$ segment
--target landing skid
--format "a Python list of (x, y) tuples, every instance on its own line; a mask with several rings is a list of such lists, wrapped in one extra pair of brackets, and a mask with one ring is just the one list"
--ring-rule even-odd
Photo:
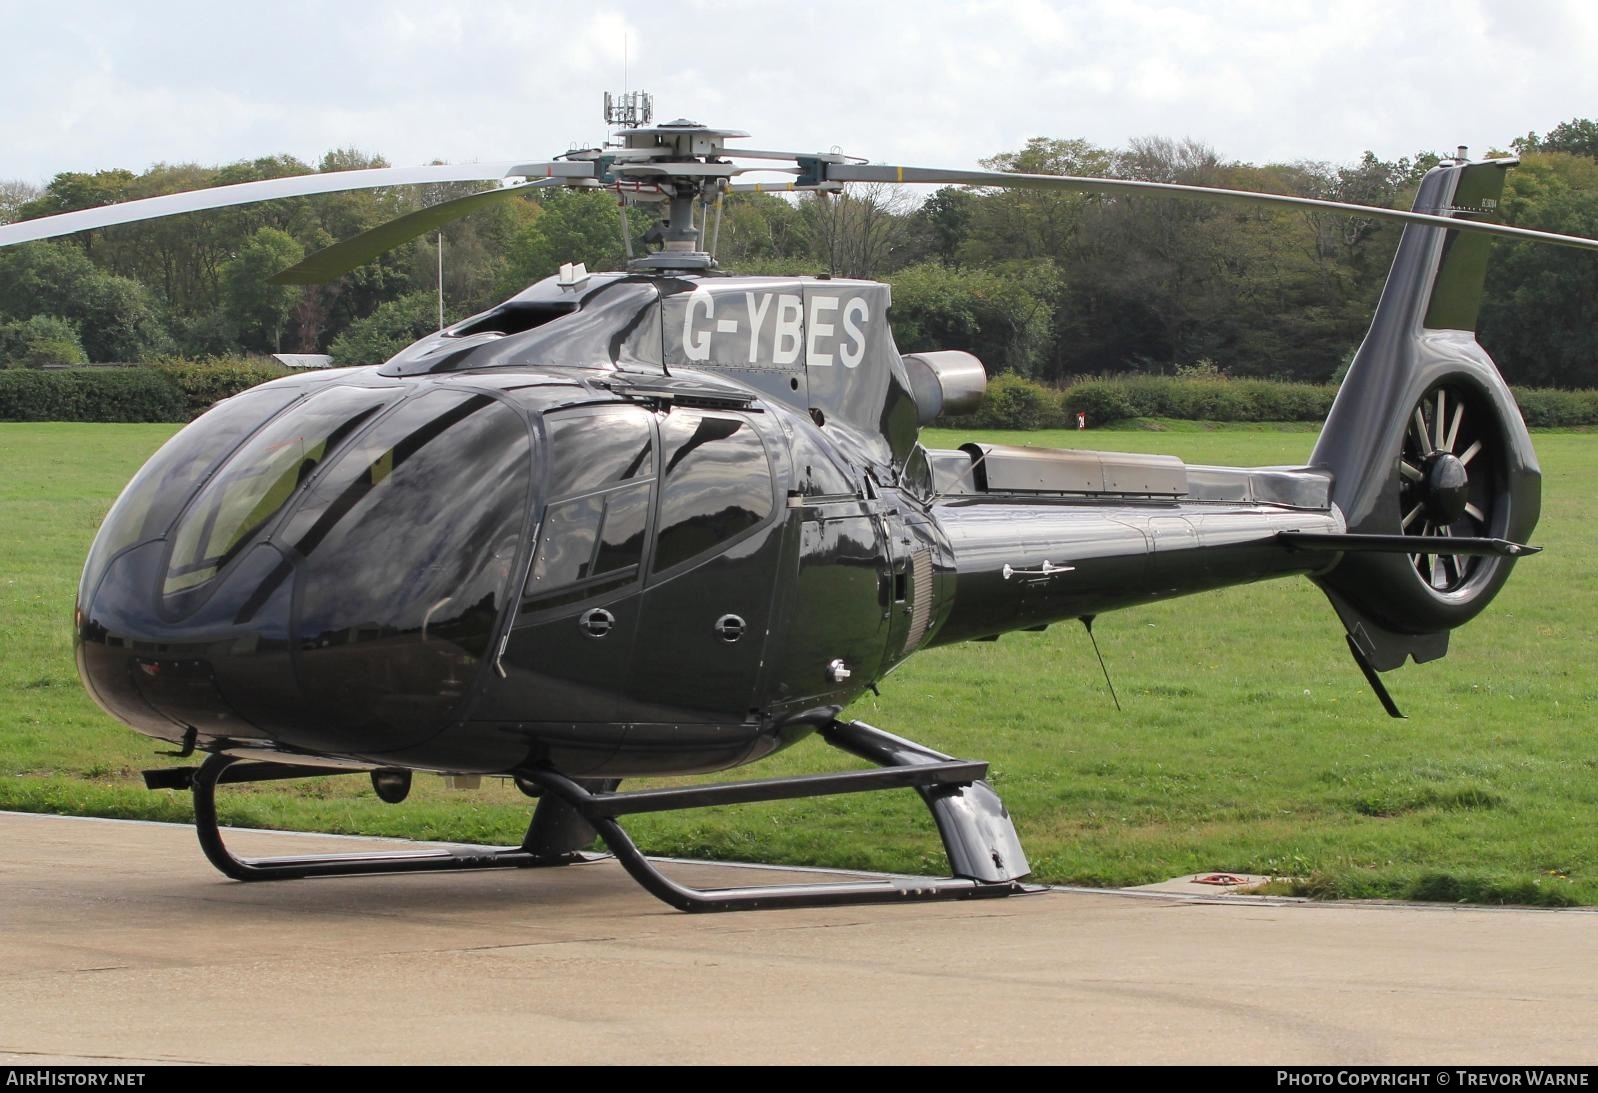
[[(194, 802), (196, 833), (205, 856), (224, 875), (242, 881), (456, 870), (550, 867), (593, 858), (580, 850), (597, 834), (628, 873), (649, 893), (682, 911), (707, 912), (772, 908), (1000, 897), (1033, 890), (1020, 882), (1030, 870), (1005, 807), (985, 781), (987, 763), (956, 760), (860, 722), (834, 722), (820, 732), (827, 743), (877, 764), (880, 769), (668, 789), (613, 792), (614, 783), (584, 783), (548, 769), (522, 770), (518, 778), (543, 793), (521, 846), (498, 848), (455, 846), (415, 851), (259, 858), (240, 857), (226, 847), (216, 814), (216, 787), (223, 783), (275, 780), (365, 772), (242, 760), (229, 755), (210, 755), (201, 766), (144, 772), (149, 788), (190, 789)], [(617, 818), (638, 813), (914, 787), (932, 812), (949, 859), (952, 876), (945, 878), (884, 877), (859, 880), (696, 890), (670, 878), (640, 851)]]

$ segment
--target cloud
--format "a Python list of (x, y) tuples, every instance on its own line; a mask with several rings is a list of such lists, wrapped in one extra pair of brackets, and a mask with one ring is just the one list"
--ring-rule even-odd
[(1351, 0), (1339, 4), (1150, 2), (870, 3), (813, 0), (799, 8), (716, 0), (666, 6), (622, 0), (598, 8), (535, 0), (293, 0), (252, 6), (161, 0), (139, 5), (90, 0), (72, 5), (31, 5), (12, 14), (8, 37), (27, 51), (28, 61), (0, 72), (0, 176), (40, 181), (60, 171), (187, 161), (213, 163), (286, 151), (312, 162), (333, 146), (384, 153), (395, 164), (549, 155), (604, 139), (600, 96), (625, 82), (655, 93), (659, 114), (750, 130), (752, 147), (843, 150), (870, 158), (964, 167), (1033, 136), (1080, 137), (1111, 147), (1150, 134), (1199, 139), (1233, 159), (1350, 161), (1367, 147), (1388, 158), (1464, 142), (1480, 149), (1588, 112), (1598, 95), (1598, 7), (1561, 0), (1528, 0), (1511, 8), (1486, 0), (1454, 0), (1424, 8)]

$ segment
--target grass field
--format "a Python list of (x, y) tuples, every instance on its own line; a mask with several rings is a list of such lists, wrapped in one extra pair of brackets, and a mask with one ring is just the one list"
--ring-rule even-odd
[[(1206, 869), (1292, 875), (1295, 892), (1499, 903), (1598, 904), (1598, 857), (1590, 828), (1598, 818), (1598, 678), (1591, 661), (1598, 610), (1598, 437), (1554, 433), (1536, 437), (1546, 479), (1540, 556), (1527, 560), (1484, 618), (1456, 633), (1448, 659), (1385, 677), (1409, 720), (1387, 719), (1348, 657), (1339, 626), (1321, 594), (1302, 579), (1235, 589), (1102, 617), (1095, 628), (1124, 709), (1113, 708), (1086, 636), (1074, 625), (930, 652), (911, 660), (850, 713), (957, 755), (988, 760), (1040, 879), (1097, 885), (1128, 885)], [(0, 808), (188, 820), (187, 795), (143, 790), (137, 771), (166, 763), (148, 740), (112, 722), (86, 699), (72, 666), (69, 623), (76, 581), (87, 546), (111, 499), (173, 426), (10, 424), (0, 426), (0, 755)], [(645, 848), (662, 853), (941, 872), (942, 853), (928, 816), (911, 793), (640, 817), (633, 826)], [(528, 804), (513, 787), (490, 779), (479, 792), (455, 792), (428, 778), (401, 807), (380, 804), (363, 778), (233, 790), (221, 800), (228, 823), (512, 843), (519, 838)], [(1170, 427), (1165, 432), (1090, 432), (1091, 447), (1168, 452), (1194, 462), (1246, 465), (1302, 461), (1314, 439), (1304, 431)], [(842, 768), (850, 761), (819, 744), (804, 743), (756, 769), (761, 775)], [(1029, 444), (1082, 444), (1082, 433), (988, 435)], [(933, 432), (928, 442), (946, 446), (971, 436)]]

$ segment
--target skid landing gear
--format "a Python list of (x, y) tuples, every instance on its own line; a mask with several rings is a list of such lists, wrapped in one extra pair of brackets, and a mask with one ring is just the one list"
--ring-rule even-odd
[[(218, 784), (348, 774), (353, 771), (241, 760), (222, 754), (211, 755), (200, 767), (149, 771), (144, 776), (149, 788), (188, 789), (193, 794), (197, 834), (204, 854), (224, 875), (243, 881), (407, 872), (557, 866), (592, 858), (580, 852), (597, 834), (631, 876), (649, 893), (680, 910), (703, 912), (767, 908), (998, 897), (1034, 890), (1020, 882), (1030, 870), (1004, 805), (984, 781), (987, 763), (957, 760), (859, 722), (833, 722), (820, 733), (829, 744), (877, 764), (880, 769), (668, 789), (614, 792), (614, 783), (578, 781), (551, 770), (534, 768), (518, 772), (518, 782), (543, 793), (521, 845), (503, 848), (443, 847), (417, 851), (261, 858), (241, 858), (227, 848), (217, 819), (215, 795)], [(945, 878), (882, 877), (858, 880), (699, 890), (670, 879), (638, 849), (617, 818), (636, 813), (883, 790), (914, 787), (932, 812), (949, 858), (952, 876)]]

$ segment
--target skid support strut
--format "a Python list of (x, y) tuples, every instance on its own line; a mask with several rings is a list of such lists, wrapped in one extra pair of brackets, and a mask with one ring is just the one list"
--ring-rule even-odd
[[(879, 769), (677, 788), (615, 792), (612, 783), (579, 782), (548, 768), (518, 771), (518, 781), (541, 790), (543, 797), (520, 847), (439, 847), (416, 851), (243, 859), (227, 849), (217, 819), (215, 792), (218, 784), (352, 773), (348, 769), (310, 768), (212, 755), (199, 767), (145, 772), (150, 788), (188, 789), (193, 793), (197, 835), (206, 857), (225, 875), (243, 881), (348, 875), (562, 865), (586, 858), (577, 849), (596, 831), (629, 874), (652, 895), (683, 911), (716, 911), (1005, 896), (1029, 890), (1021, 881), (1029, 870), (1014, 829), (1002, 803), (985, 782), (987, 763), (957, 760), (859, 722), (833, 722), (820, 733), (829, 744), (878, 764)], [(952, 876), (944, 878), (877, 876), (859, 879), (702, 890), (688, 887), (666, 876), (634, 843), (617, 819), (630, 814), (893, 789), (915, 788), (931, 810), (950, 860)]]

